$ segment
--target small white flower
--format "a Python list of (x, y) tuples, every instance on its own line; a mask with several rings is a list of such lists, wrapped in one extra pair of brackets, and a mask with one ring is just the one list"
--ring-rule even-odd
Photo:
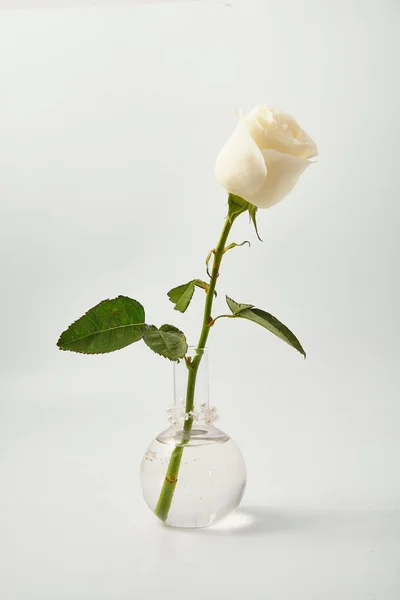
[(172, 426), (182, 426), (184, 422), (192, 418), (194, 423), (203, 422), (206, 424), (211, 424), (216, 421), (219, 417), (217, 414), (217, 410), (214, 406), (210, 408), (204, 401), (200, 406), (201, 408), (199, 412), (195, 408), (189, 412), (185, 412), (184, 401), (182, 400), (173, 406), (167, 409), (168, 420)]
[(202, 411), (201, 409), (202, 419), (206, 424), (211, 425), (217, 420), (219, 419), (219, 414), (218, 416), (216, 407), (210, 407), (205, 405), (204, 407), (202, 404)]
[(174, 426), (184, 421), (185, 419), (185, 415), (184, 402), (181, 398), (181, 400), (173, 406), (168, 408), (167, 411), (168, 417), (168, 421)]
[(148, 450), (145, 455), (145, 460), (150, 461), (154, 461), (156, 457), (156, 452), (149, 450)]

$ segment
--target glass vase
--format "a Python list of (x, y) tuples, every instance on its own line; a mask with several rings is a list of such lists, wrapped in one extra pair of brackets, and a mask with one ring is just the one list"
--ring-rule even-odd
[[(246, 486), (246, 468), (241, 452), (229, 435), (213, 425), (218, 418), (216, 408), (209, 405), (208, 350), (190, 347), (184, 360), (173, 364), (174, 376), (174, 404), (167, 411), (170, 426), (153, 440), (146, 451), (141, 464), (141, 480), (144, 499), (153, 513), (170, 526), (192, 528), (209, 526), (233, 511), (241, 501)], [(187, 411), (188, 375), (195, 355), (201, 358), (195, 378), (194, 405), (191, 410)]]

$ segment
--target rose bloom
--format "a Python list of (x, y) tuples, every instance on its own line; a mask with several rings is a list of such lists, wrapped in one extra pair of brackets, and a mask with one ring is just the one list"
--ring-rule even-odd
[(216, 179), (228, 192), (239, 196), (259, 208), (267, 208), (279, 202), (291, 191), (306, 168), (311, 164), (309, 159), (318, 155), (316, 144), (308, 134), (301, 128), (293, 117), (287, 113), (264, 105), (260, 105), (253, 108), (246, 116), (242, 117), (232, 135), (220, 152), (217, 158), (215, 170)]

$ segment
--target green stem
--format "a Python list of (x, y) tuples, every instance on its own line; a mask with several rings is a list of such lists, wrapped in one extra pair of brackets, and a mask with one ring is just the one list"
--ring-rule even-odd
[[(188, 366), (188, 375), (185, 412), (188, 413), (194, 409), (194, 403), (196, 380), (199, 367), (204, 351), (210, 330), (213, 321), (211, 315), (215, 289), (226, 242), (236, 216), (228, 216), (225, 221), (223, 229), (219, 240), (214, 252), (213, 268), (211, 274), (209, 287), (207, 291), (204, 311), (202, 328), (196, 349), (196, 353), (192, 361)], [(190, 441), (190, 434), (194, 420), (190, 418), (184, 422), (181, 444), (176, 446), (171, 455), (166, 475), (154, 513), (163, 521), (167, 520), (177, 482), (184, 446)]]

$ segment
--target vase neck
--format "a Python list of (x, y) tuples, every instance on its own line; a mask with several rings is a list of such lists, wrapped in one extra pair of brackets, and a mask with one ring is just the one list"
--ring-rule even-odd
[[(189, 347), (185, 358), (178, 363), (174, 363), (174, 403), (172, 407), (168, 409), (168, 419), (171, 425), (178, 428), (189, 418), (193, 418), (195, 423), (209, 425), (213, 424), (217, 417), (216, 409), (209, 406), (209, 390), (208, 349), (196, 350), (196, 347)], [(194, 397), (194, 406), (192, 410), (188, 412), (186, 410), (186, 402), (188, 378), (191, 363), (194, 357), (199, 355), (201, 352), (201, 360), (197, 370)]]

